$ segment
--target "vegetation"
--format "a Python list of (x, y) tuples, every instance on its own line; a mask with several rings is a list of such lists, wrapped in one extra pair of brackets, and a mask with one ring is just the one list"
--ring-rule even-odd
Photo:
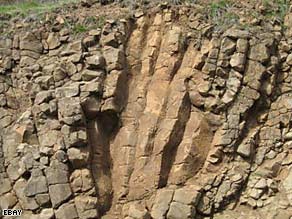
[(265, 12), (264, 12), (267, 17), (274, 17), (279, 19), (282, 21), (283, 21), (285, 16), (287, 12), (289, 7), (289, 3), (288, 0), (263, 0), (263, 4), (265, 8)]
[(232, 10), (233, 4), (233, 2), (229, 0), (219, 0), (221, 1), (213, 2), (211, 3), (208, 8), (208, 12), (209, 17), (213, 22), (215, 24), (218, 26), (224, 26), (232, 24), (237, 23), (239, 19), (239, 16)]
[(81, 24), (77, 24), (72, 27), (74, 28), (72, 28), (74, 33), (76, 34), (85, 32), (89, 29), (87, 27)]
[(23, 15), (27, 15), (30, 13), (36, 13), (36, 14), (44, 12), (50, 11), (63, 5), (67, 3), (78, 2), (78, 0), (65, 0), (53, 1), (55, 2), (48, 1), (44, 3), (42, 3), (36, 0), (28, 0), (30, 1), (14, 2), (16, 3), (6, 4), (0, 5), (0, 15), (6, 15), (4, 14), (13, 15), (18, 14)]

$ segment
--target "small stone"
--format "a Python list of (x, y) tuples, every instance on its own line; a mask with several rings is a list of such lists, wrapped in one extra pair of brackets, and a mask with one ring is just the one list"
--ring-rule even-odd
[(90, 67), (92, 69), (104, 68), (105, 66), (105, 61), (104, 57), (100, 54), (95, 54), (97, 55), (90, 56), (86, 58), (87, 65), (88, 63)]
[(100, 36), (101, 32), (101, 30), (99, 29), (93, 29), (95, 30), (90, 30), (88, 34), (91, 36)]
[(44, 102), (49, 102), (53, 97), (53, 92), (51, 91), (42, 91), (40, 92), (36, 94), (38, 95), (36, 95), (34, 103), (36, 104), (40, 104)]
[(40, 206), (44, 206), (50, 203), (50, 198), (48, 194), (37, 194), (35, 197), (36, 201)]
[(55, 34), (57, 33), (50, 33), (47, 40), (47, 43), (50, 50), (55, 49), (61, 45), (61, 44), (57, 35)]
[(292, 54), (289, 54), (286, 59), (286, 63), (291, 66), (292, 66)]
[(237, 150), (237, 153), (244, 157), (250, 157), (251, 153), (251, 145), (248, 143), (243, 143), (241, 144), (240, 144)]
[(12, 193), (7, 193), (5, 194), (0, 196), (0, 208), (3, 209), (9, 209), (13, 208), (13, 207), (17, 202), (17, 197)]
[(229, 29), (222, 35), (225, 36), (235, 39), (242, 38), (242, 39), (246, 39), (251, 37), (250, 33), (248, 31), (244, 30), (235, 29), (231, 28), (232, 29)]
[[(75, 203), (78, 214), (80, 218), (89, 219), (94, 218), (98, 218), (98, 216), (97, 205), (98, 201), (96, 197), (84, 196), (78, 196), (76, 197), (75, 198)], [(142, 219), (142, 217), (140, 218)]]
[(249, 45), (248, 40), (244, 39), (238, 39), (237, 42), (236, 48), (237, 52), (245, 54), (248, 50)]
[(265, 179), (263, 178), (261, 178), (255, 185), (254, 187), (258, 189), (265, 189), (267, 187), (267, 183)]
[(287, 132), (289, 133), (285, 134), (284, 139), (287, 141), (292, 140), (292, 132)]
[(100, 70), (96, 71), (86, 69), (86, 71), (85, 69), (82, 73), (82, 79), (85, 81), (89, 81), (94, 79), (103, 77), (104, 73), (104, 72)]
[(89, 152), (84, 148), (69, 148), (67, 152), (69, 160), (73, 165), (75, 167), (79, 167), (87, 165), (88, 163), (89, 156)]
[(79, 84), (75, 84), (67, 87), (61, 87), (56, 89), (56, 98), (58, 99), (66, 97), (74, 97), (78, 95), (79, 93)]
[(249, 58), (252, 60), (262, 62), (260, 63), (264, 63), (268, 61), (270, 57), (269, 51), (265, 44), (260, 43), (251, 47)]
[(246, 60), (246, 56), (244, 54), (240, 53), (235, 53), (231, 58), (230, 63), (231, 67), (232, 67), (236, 70), (240, 72), (243, 72), (244, 70)]
[(193, 105), (197, 107), (202, 107), (204, 104), (204, 99), (199, 93), (199, 92), (194, 91), (190, 91), (189, 94), (190, 100)]
[(54, 212), (52, 208), (48, 209), (49, 208), (46, 208), (42, 210), (39, 215), (39, 218), (44, 219), (53, 219), (54, 217)]
[(227, 37), (226, 37), (222, 40), (221, 45), (221, 49), (220, 51), (229, 55), (233, 53), (235, 51), (236, 47), (236, 43), (234, 41)]

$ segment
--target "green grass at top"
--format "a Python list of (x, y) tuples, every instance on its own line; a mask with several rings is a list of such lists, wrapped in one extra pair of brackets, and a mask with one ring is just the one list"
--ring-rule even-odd
[(0, 15), (3, 14), (8, 14), (12, 15), (17, 14), (21, 14), (25, 15), (29, 13), (39, 13), (49, 11), (53, 9), (57, 8), (67, 3), (76, 2), (80, 1), (78, 0), (61, 0), (57, 2), (53, 2), (41, 3), (35, 0), (30, 0), (28, 1), (20, 2), (3, 5), (0, 5)]

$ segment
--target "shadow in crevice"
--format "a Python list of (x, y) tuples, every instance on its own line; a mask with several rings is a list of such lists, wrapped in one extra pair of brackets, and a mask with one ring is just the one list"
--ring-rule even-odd
[(110, 153), (110, 139), (113, 138), (119, 126), (119, 118), (115, 111), (106, 111), (98, 113), (95, 119), (88, 120), (87, 128), (89, 144), (91, 149), (91, 170), (99, 200), (99, 211), (101, 215), (105, 214), (111, 207), (113, 195), (112, 180), (112, 159)]
[(182, 104), (179, 111), (180, 112), (176, 123), (172, 131), (169, 141), (165, 147), (163, 151), (162, 159), (161, 164), (160, 175), (158, 183), (158, 188), (162, 188), (166, 186), (168, 181), (169, 175), (175, 159), (177, 153), (178, 147), (181, 142), (182, 141), (185, 130), (186, 124), (190, 117), (191, 109), (191, 107), (188, 94), (185, 95), (185, 96)]

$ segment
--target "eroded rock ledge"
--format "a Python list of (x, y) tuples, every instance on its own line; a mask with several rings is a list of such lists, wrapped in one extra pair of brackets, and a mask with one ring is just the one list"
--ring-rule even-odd
[(292, 173), (291, 166), (292, 132), (291, 127), (292, 91), (290, 23), (290, 13), (286, 18), (288, 28), (284, 34), (277, 23), (269, 29), (257, 27), (247, 30), (234, 27), (222, 32), (213, 30), (210, 25), (184, 8), (166, 8), (155, 13), (136, 13), (133, 20), (108, 21), (102, 30), (97, 29), (89, 31), (82, 39), (73, 38), (65, 27), (54, 31), (40, 28), (27, 32), (19, 32), (10, 38), (0, 39), (1, 70), (0, 88), (0, 208), (24, 209), (22, 218), (63, 219), (88, 218), (124, 219), (253, 218), (289, 219), (292, 215)]

